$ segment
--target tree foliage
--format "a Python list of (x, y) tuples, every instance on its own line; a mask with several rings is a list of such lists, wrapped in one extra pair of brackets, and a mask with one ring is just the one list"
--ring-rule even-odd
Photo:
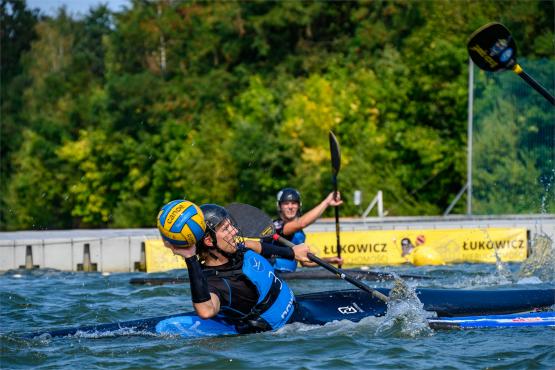
[[(530, 59), (553, 58), (553, 2), (539, 1), (363, 1), (335, 2), (307, 1), (229, 1), (221, 2), (132, 0), (128, 8), (115, 14), (102, 5), (76, 20), (62, 8), (51, 18), (27, 9), (24, 1), (2, 0), (2, 34), (1, 229), (93, 227), (151, 227), (161, 204), (178, 197), (200, 203), (247, 202), (274, 213), (276, 191), (289, 185), (302, 191), (305, 209), (317, 204), (331, 189), (331, 171), (327, 134), (332, 129), (340, 142), (343, 162), (338, 181), (345, 201), (341, 215), (357, 215), (362, 211), (350, 202), (353, 190), (361, 189), (365, 205), (382, 189), (386, 208), (390, 215), (440, 215), (466, 182), (467, 63), (466, 38), (477, 28), (490, 20), (501, 20), (513, 31), (522, 55)], [(522, 195), (515, 201), (504, 191), (484, 196), (483, 211), (494, 213), (549, 211), (553, 201), (537, 201), (548, 187), (553, 167), (553, 143), (540, 139), (553, 135), (552, 122), (531, 103), (526, 110), (516, 111), (497, 89), (484, 91), (489, 127), (476, 144), (484, 153), (478, 165), (490, 170), (477, 174), (477, 193), (493, 184), (499, 189), (510, 188)], [(536, 146), (544, 159), (527, 154), (514, 154), (488, 144), (495, 140), (517, 146)], [(541, 81), (553, 81), (553, 75), (540, 75)], [(514, 182), (524, 176), (530, 181)]]

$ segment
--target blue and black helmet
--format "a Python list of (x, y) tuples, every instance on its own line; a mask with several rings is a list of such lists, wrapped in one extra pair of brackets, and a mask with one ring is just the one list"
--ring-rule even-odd
[(302, 208), (302, 202), (301, 195), (299, 191), (293, 188), (284, 188), (277, 193), (277, 200), (276, 204), (277, 206), (277, 210), (280, 211), (280, 204), (283, 202), (287, 201), (291, 201), (299, 203), (299, 214)]

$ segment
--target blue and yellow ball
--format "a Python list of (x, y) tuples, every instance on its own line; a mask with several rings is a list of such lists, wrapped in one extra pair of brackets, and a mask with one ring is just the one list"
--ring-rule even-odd
[(163, 206), (160, 211), (157, 218), (157, 226), (163, 239), (178, 247), (186, 248), (192, 246), (204, 236), (206, 227), (203, 213), (198, 206), (191, 202), (186, 200), (174, 200)]

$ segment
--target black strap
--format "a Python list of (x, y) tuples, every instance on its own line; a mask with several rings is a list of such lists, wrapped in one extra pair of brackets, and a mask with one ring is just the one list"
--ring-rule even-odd
[(251, 310), (251, 314), (258, 316), (270, 308), (274, 304), (278, 297), (283, 286), (283, 282), (275, 276), (274, 280), (268, 292), (262, 301), (261, 301)]
[(242, 334), (260, 332), (272, 330), (271, 326), (265, 319), (261, 317), (261, 314), (271, 307), (278, 298), (282, 283), (278, 280), (274, 280), (273, 284), (265, 297), (261, 302), (254, 306), (248, 314), (234, 320), (233, 321), (237, 331)]

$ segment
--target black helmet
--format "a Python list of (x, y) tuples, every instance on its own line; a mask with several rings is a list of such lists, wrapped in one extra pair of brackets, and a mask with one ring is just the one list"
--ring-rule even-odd
[(215, 233), (217, 226), (225, 220), (231, 218), (228, 212), (225, 208), (215, 204), (205, 204), (200, 206), (200, 208), (202, 211), (206, 225), (206, 229)]
[(299, 211), (300, 213), (302, 207), (302, 203), (301, 196), (299, 191), (293, 188), (284, 188), (277, 193), (277, 203), (276, 203), (278, 211), (280, 211), (280, 203), (287, 201), (291, 201), (299, 203)]
[[(235, 265), (241, 256), (236, 255), (237, 249), (234, 253), (230, 253), (223, 250), (218, 246), (216, 236), (216, 228), (226, 220), (229, 220), (237, 230), (239, 230), (229, 212), (224, 207), (214, 204), (206, 204), (199, 206), (204, 216), (204, 220), (206, 225), (206, 231), (205, 235), (209, 235), (213, 242), (214, 247), (219, 251), (219, 253), (225, 256), (232, 261), (232, 265)], [(206, 246), (202, 240), (201, 242), (196, 244), (199, 249), (199, 255), (201, 255), (201, 259), (204, 259), (206, 254), (210, 254), (217, 259)], [(242, 237), (236, 234), (233, 240), (237, 243), (243, 243)]]

